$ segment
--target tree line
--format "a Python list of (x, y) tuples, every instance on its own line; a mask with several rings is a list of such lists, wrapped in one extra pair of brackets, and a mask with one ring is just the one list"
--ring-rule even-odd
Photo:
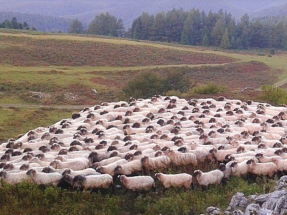
[(206, 13), (197, 9), (192, 10), (187, 12), (182, 9), (174, 9), (166, 13), (162, 12), (155, 15), (152, 15), (145, 12), (133, 21), (131, 28), (126, 31), (123, 24), (122, 20), (115, 17), (107, 13), (98, 15), (89, 25), (88, 29), (84, 30), (83, 24), (79, 21), (75, 20), (70, 27), (69, 33), (85, 33), (121, 37), (127, 37), (138, 40), (146, 40), (177, 43), (187, 45), (194, 45), (220, 47), (224, 49), (238, 49), (261, 48), (270, 48), (287, 49), (287, 19), (279, 19), (274, 22), (274, 18), (268, 18), (251, 20), (247, 13), (238, 21), (233, 18), (231, 14), (223, 11), (213, 12)]
[(2, 22), (0, 22), (0, 28), (15, 29), (28, 30), (32, 29), (30, 30), (37, 30), (33, 27), (34, 28), (30, 28), (28, 24), (25, 22), (22, 23), (18, 22), (16, 17), (14, 17), (10, 20), (6, 20)]

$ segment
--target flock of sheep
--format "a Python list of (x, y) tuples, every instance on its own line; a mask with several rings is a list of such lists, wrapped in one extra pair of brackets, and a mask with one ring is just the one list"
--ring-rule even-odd
[[(251, 101), (243, 102), (239, 100), (231, 100), (221, 97), (217, 100), (211, 99), (195, 99), (187, 100), (176, 97), (155, 96), (150, 99), (131, 99), (129, 103), (123, 101), (106, 103), (85, 109), (77, 113), (73, 113), (71, 118), (62, 120), (48, 127), (40, 127), (30, 131), (16, 139), (11, 139), (0, 145), (0, 180), (12, 184), (17, 184), (23, 181), (27, 181), (41, 185), (66, 186), (85, 189), (108, 188), (118, 179), (128, 189), (135, 191), (143, 190), (147, 191), (155, 187), (155, 179), (166, 188), (175, 187), (183, 187), (189, 190), (193, 185), (205, 187), (214, 184), (219, 184), (233, 175), (242, 176), (249, 174), (274, 176), (287, 170), (287, 148), (283, 148), (286, 143), (287, 107), (275, 107), (268, 104)], [(172, 167), (183, 171), (178, 174), (166, 174)], [(218, 168), (207, 172), (200, 171), (200, 167), (210, 168), (215, 166)]]

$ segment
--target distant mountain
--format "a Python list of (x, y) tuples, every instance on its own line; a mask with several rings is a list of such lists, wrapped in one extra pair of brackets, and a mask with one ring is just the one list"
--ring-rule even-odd
[(5, 19), (10, 20), (14, 17), (16, 17), (18, 22), (23, 23), (23, 22), (27, 22), (30, 28), (35, 27), (38, 31), (55, 32), (59, 32), (59, 31), (63, 32), (67, 32), (69, 27), (70, 26), (72, 21), (71, 19), (55, 17), (41, 15), (35, 14), (29, 14), (13, 12), (0, 12), (0, 22), (7, 20)]
[(271, 7), (254, 14), (253, 16), (254, 18), (258, 18), (268, 16), (287, 16), (287, 3), (279, 6), (277, 6)]
[(251, 16), (254, 14), (259, 14), (263, 11), (267, 11), (271, 8), (277, 7), (280, 8), (282, 4), (287, 4), (287, 0), (227, 0), (95, 0), (83, 0), (81, 1), (75, 0), (12, 0), (8, 1), (4, 0), (0, 0), (0, 11), (11, 11), (19, 13), (38, 14), (45, 16), (59, 17), (63, 18), (74, 19), (76, 18), (82, 21), (87, 25), (89, 23), (98, 15), (103, 12), (107, 12), (123, 20), (126, 27), (130, 27), (133, 20), (139, 16), (144, 12), (147, 12), (151, 14), (155, 14), (162, 11), (166, 12), (174, 8), (182, 8), (186, 11), (195, 8), (206, 11), (207, 12), (211, 10), (217, 12), (221, 7), (224, 11), (231, 12), (233, 16), (238, 19), (247, 12)]

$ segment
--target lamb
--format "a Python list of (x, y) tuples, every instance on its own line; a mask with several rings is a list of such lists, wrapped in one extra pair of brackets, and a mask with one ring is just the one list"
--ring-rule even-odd
[(42, 185), (50, 185), (57, 186), (60, 181), (62, 177), (62, 175), (61, 174), (56, 172), (52, 173), (47, 173), (39, 172), (35, 171), (37, 170), (31, 169), (26, 172), (27, 177), (28, 176), (31, 177), (32, 181), (37, 184)]
[(194, 171), (194, 173), (192, 177), (195, 177), (200, 185), (203, 187), (201, 188), (207, 187), (210, 185), (220, 184), (223, 178), (224, 178), (224, 173), (225, 167), (224, 165), (221, 169), (211, 170), (213, 171), (205, 172), (205, 173), (200, 170), (198, 170)]
[(277, 171), (278, 169), (277, 165), (272, 162), (262, 163), (258, 163), (253, 159), (251, 159), (246, 162), (246, 163), (248, 166), (248, 172), (257, 175), (267, 175), (272, 178)]
[(108, 189), (111, 184), (112, 186), (113, 182), (113, 177), (108, 174), (102, 174), (100, 175), (86, 175), (88, 176), (79, 175), (75, 176), (72, 182), (73, 187), (76, 188), (93, 189), (97, 188), (101, 188)]
[(143, 190), (145, 191), (149, 191), (150, 189), (155, 187), (155, 183), (153, 178), (149, 176), (140, 176), (128, 177), (124, 175), (120, 175), (119, 178), (123, 185), (129, 190), (135, 191), (139, 191)]
[(192, 176), (186, 173), (176, 174), (170, 174), (156, 173), (155, 176), (163, 185), (165, 188), (176, 187), (183, 187), (187, 189), (191, 189), (190, 188), (192, 184)]

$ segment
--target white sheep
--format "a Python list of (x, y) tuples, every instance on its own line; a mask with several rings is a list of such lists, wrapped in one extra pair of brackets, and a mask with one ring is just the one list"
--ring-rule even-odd
[(65, 169), (62, 174), (63, 175), (64, 175), (68, 174), (73, 176), (80, 175), (99, 175), (101, 174), (94, 169), (92, 168), (88, 168), (86, 169), (75, 171), (71, 169)]
[(197, 159), (195, 154), (191, 153), (183, 153), (176, 151), (171, 150), (167, 150), (165, 153), (170, 159), (172, 163), (176, 165), (176, 166), (181, 165), (187, 165), (192, 164), (194, 166), (198, 165), (197, 164)]
[(96, 171), (102, 174), (108, 174), (112, 176), (114, 176), (115, 172), (114, 171), (117, 166), (120, 165), (128, 163), (129, 162), (125, 159), (122, 159), (118, 160), (114, 162), (104, 166), (100, 166), (96, 168)]
[(218, 169), (207, 172), (203, 172), (200, 170), (198, 170), (194, 171), (193, 177), (195, 177), (200, 185), (203, 187), (208, 187), (210, 185), (220, 184), (222, 180), (224, 177), (224, 172)]
[(133, 160), (125, 164), (119, 165), (115, 168), (114, 173), (115, 171), (115, 174), (127, 175), (131, 175), (133, 173), (137, 172), (142, 171), (142, 164), (140, 160)]
[(13, 185), (18, 184), (24, 181), (31, 182), (32, 182), (31, 178), (27, 175), (26, 176), (26, 172), (23, 171), (12, 173), (4, 171), (3, 171), (1, 172), (0, 173), (0, 178), (1, 178), (6, 182)]
[(248, 172), (257, 175), (268, 175), (269, 177), (273, 177), (275, 173), (276, 173), (278, 169), (277, 165), (272, 162), (262, 163), (258, 163), (253, 159), (251, 159), (246, 162), (246, 163), (248, 166)]
[(147, 174), (149, 173), (149, 170), (154, 170), (165, 169), (169, 167), (171, 162), (171, 160), (168, 156), (164, 155), (162, 156), (151, 158), (147, 156), (143, 157), (141, 160), (143, 168), (145, 169)]
[(30, 178), (31, 176), (32, 181), (37, 184), (42, 185), (50, 185), (57, 186), (61, 179), (62, 179), (62, 175), (61, 174), (56, 172), (50, 173), (37, 172), (36, 170), (32, 169), (31, 169), (26, 172), (26, 173)]
[(79, 159), (74, 159), (68, 160), (64, 162), (58, 161), (60, 160), (52, 161), (50, 164), (50, 166), (56, 169), (64, 169), (68, 168), (76, 171), (77, 170), (82, 170), (88, 168), (88, 164), (87, 159), (81, 158), (77, 158)]
[(102, 174), (100, 175), (86, 175), (88, 176), (79, 175), (75, 176), (73, 180), (72, 185), (75, 188), (80, 188), (89, 189), (102, 188), (106, 189), (110, 187), (109, 186), (113, 184), (113, 177), (108, 174)]
[(185, 187), (186, 189), (190, 189), (192, 182), (192, 177), (191, 175), (186, 173), (176, 174), (170, 174), (156, 173), (155, 176), (163, 185), (165, 188), (176, 187)]
[(149, 191), (150, 189), (155, 187), (155, 183), (153, 178), (149, 176), (140, 176), (128, 177), (124, 175), (120, 175), (119, 178), (122, 183), (128, 190), (137, 191), (146, 190), (144, 191)]

